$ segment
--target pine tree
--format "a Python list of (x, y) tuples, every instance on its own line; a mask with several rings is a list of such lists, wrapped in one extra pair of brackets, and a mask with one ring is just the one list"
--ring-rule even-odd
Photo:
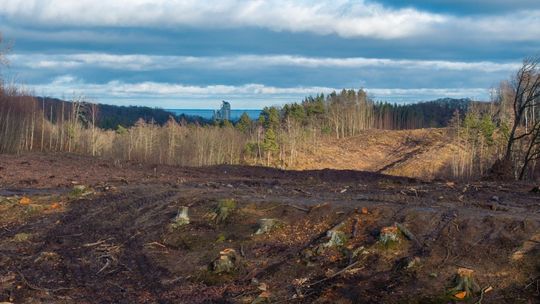
[(271, 129), (276, 130), (279, 128), (280, 122), (280, 111), (275, 107), (265, 107), (261, 113), (259, 119), (260, 122), (262, 122), (265, 129)]
[(273, 154), (279, 150), (276, 134), (272, 128), (266, 130), (262, 146), (263, 149), (266, 153), (267, 157), (267, 165), (269, 166)]
[(244, 112), (241, 116), (238, 122), (237, 121), (236, 127), (237, 129), (245, 134), (249, 133), (251, 131), (253, 123), (252, 121), (246, 112)]

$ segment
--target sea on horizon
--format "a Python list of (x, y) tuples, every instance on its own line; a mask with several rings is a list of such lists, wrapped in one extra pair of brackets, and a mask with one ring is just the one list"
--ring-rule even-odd
[[(188, 116), (199, 116), (206, 119), (213, 119), (214, 110), (210, 109), (167, 109), (165, 110), (171, 112), (178, 115), (184, 114)], [(258, 119), (259, 116), (262, 110), (250, 109), (231, 109), (231, 120), (238, 120), (243, 113), (247, 113), (249, 117), (253, 120)]]

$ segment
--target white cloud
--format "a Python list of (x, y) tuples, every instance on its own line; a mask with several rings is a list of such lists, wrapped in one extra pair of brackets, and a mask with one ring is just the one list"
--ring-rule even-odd
[(271, 67), (327, 68), (347, 68), (352, 69), (373, 67), (378, 68), (388, 68), (434, 70), (474, 71), (483, 72), (509, 72), (518, 69), (521, 64), (516, 62), (506, 63), (501, 63), (486, 61), (469, 62), (434, 60), (417, 60), (374, 58), (355, 57), (345, 58), (310, 57), (287, 55), (247, 55), (210, 57), (176, 56), (132, 55), (119, 55), (100, 53), (84, 53), (80, 54), (51, 55), (37, 54), (15, 54), (7, 56), (13, 66), (17, 66), (34, 69), (54, 69), (59, 70), (81, 68), (101, 68), (136, 71), (152, 71), (168, 69), (190, 68), (195, 69), (221, 69), (250, 70)]
[(267, 86), (260, 84), (247, 84), (238, 86), (222, 85), (214, 85), (200, 86), (169, 83), (161, 83), (148, 81), (136, 83), (126, 83), (118, 80), (114, 80), (103, 84), (93, 84), (87, 83), (70, 75), (66, 75), (55, 78), (50, 84), (33, 85), (33, 88), (38, 92), (44, 91), (54, 95), (63, 94), (67, 92), (79, 92), (91, 96), (105, 96), (109, 95), (119, 97), (153, 96), (158, 97), (201, 97), (222, 95), (233, 96), (280, 95), (295, 94), (315, 94), (318, 92), (330, 92), (334, 90), (333, 88), (323, 87), (300, 87), (282, 88), (271, 86)]
[[(233, 101), (240, 108), (261, 108), (266, 105), (299, 102), (303, 97), (320, 93), (328, 94), (329, 92), (342, 90), (338, 88), (312, 86), (282, 87), (268, 86), (261, 84), (247, 84), (235, 86), (218, 84), (202, 86), (167, 83), (150, 82), (128, 83), (116, 80), (101, 84), (87, 83), (70, 75), (65, 75), (54, 79), (51, 83), (28, 86), (35, 91), (48, 96), (58, 97), (76, 95), (81, 95), (95, 101), (114, 104), (132, 104), (164, 107), (165, 108), (180, 108), (184, 107), (203, 108), (217, 106), (222, 99)], [(489, 91), (483, 88), (425, 88), (415, 89), (393, 88), (367, 88), (368, 94), (377, 100), (384, 100), (394, 102), (408, 102), (435, 99), (445, 97), (486, 99)]]
[(340, 0), (306, 0), (302, 1), (274, 0), (227, 0), (211, 1), (189, 0), (112, 0), (96, 2), (95, 0), (3, 0), (0, 9), (0, 14), (14, 21), (24, 20), (45, 25), (136, 27), (176, 27), (181, 26), (211, 28), (261, 27), (275, 31), (308, 32), (319, 34), (337, 34), (344, 37), (372, 37), (386, 39), (404, 37), (424, 32), (433, 24), (444, 22), (446, 18), (440, 15), (418, 11), (414, 9), (390, 9), (378, 4), (361, 0), (352, 1)]
[(170, 28), (186, 27), (199, 28), (230, 28), (253, 27), (269, 29), (273, 31), (306, 32), (318, 34), (336, 34), (343, 37), (366, 37), (382, 39), (404, 38), (426, 34), (436, 39), (442, 34), (454, 33), (453, 37), (461, 39), (465, 38), (497, 40), (536, 40), (540, 32), (540, 10), (533, 8), (529, 10), (514, 10), (496, 15), (486, 15), (464, 16), (446, 15), (409, 8), (398, 9), (386, 7), (373, 1), (359, 0), (231, 0), (109, 0), (105, 1), (85, 0), (2, 0), (0, 7), (0, 15), (19, 25), (23, 19), (25, 24), (70, 27), (125, 27)]
[(489, 90), (485, 88), (417, 88), (411, 89), (389, 88), (375, 88), (366, 90), (376, 99), (383, 99), (410, 101), (412, 100), (417, 101), (427, 101), (438, 98), (450, 97), (451, 98), (470, 98), (480, 100), (487, 100)]
[(505, 15), (499, 16), (471, 17), (460, 18), (454, 17), (448, 25), (448, 29), (453, 29), (470, 37), (482, 40), (486, 39), (490, 40), (507, 41), (524, 41), (531, 40), (536, 41), (540, 35), (540, 10), (528, 10), (524, 11), (520, 11)]

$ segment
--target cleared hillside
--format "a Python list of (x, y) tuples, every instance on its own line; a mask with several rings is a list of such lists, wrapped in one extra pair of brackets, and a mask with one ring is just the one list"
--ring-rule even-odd
[(451, 138), (448, 129), (418, 129), (414, 130), (363, 130), (359, 136), (342, 139), (330, 139), (322, 141), (310, 149), (302, 152), (298, 158), (298, 163), (293, 169), (346, 169), (378, 172), (393, 175), (430, 179), (436, 177), (444, 177), (450, 173), (449, 168), (453, 160), (453, 156), (461, 149)]

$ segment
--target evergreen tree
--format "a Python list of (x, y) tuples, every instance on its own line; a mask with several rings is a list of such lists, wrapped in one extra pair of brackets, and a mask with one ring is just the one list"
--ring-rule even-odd
[(279, 148), (277, 140), (277, 136), (273, 129), (271, 128), (270, 128), (266, 130), (262, 145), (263, 150), (266, 152), (267, 158), (267, 165), (270, 165), (270, 162), (273, 154), (279, 150)]
[(483, 136), (486, 140), (489, 145), (493, 144), (494, 140), (493, 136), (496, 129), (496, 125), (492, 118), (489, 114), (484, 114), (481, 119), (479, 123), (480, 132), (481, 132)]
[(244, 112), (236, 124), (236, 128), (242, 132), (244, 133), (248, 133), (251, 131), (253, 123), (252, 121), (246, 112)]
[(303, 106), (299, 104), (295, 103), (291, 103), (293, 104), (288, 104), (284, 106), (282, 111), (285, 118), (291, 118), (299, 122), (304, 123), (306, 120), (306, 112)]
[(259, 119), (259, 120), (263, 125), (265, 129), (271, 129), (276, 130), (279, 128), (280, 124), (280, 114), (279, 110), (275, 107), (271, 106), (273, 107), (265, 107), (261, 113)]

